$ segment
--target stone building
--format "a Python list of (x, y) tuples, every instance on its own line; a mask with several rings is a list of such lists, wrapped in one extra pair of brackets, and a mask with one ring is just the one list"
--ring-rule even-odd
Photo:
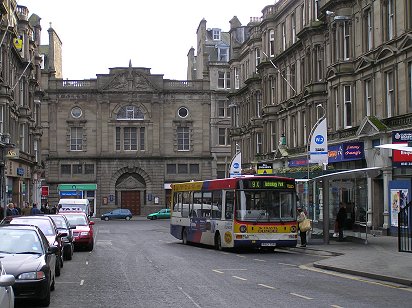
[(130, 62), (128, 67), (111, 68), (108, 74), (99, 74), (96, 79), (82, 80), (65, 80), (58, 78), (48, 78), (46, 87), (47, 91), (42, 103), (42, 122), (44, 126), (42, 153), (46, 166), (46, 175), (45, 180), (50, 189), (49, 202), (57, 202), (59, 198), (84, 197), (91, 201), (94, 213), (98, 215), (108, 210), (119, 207), (128, 208), (136, 215), (144, 215), (168, 204), (170, 183), (175, 182), (211, 178), (213, 158), (210, 151), (210, 87), (207, 81), (187, 81), (165, 80), (162, 75), (152, 75), (149, 68), (132, 67)]
[(196, 51), (192, 46), (188, 53), (188, 61), (187, 80), (205, 80), (209, 81), (211, 93), (210, 109), (210, 148), (213, 159), (213, 168), (217, 174), (213, 173), (214, 177), (223, 178), (227, 176), (231, 159), (230, 138), (231, 115), (227, 96), (231, 85), (231, 79), (229, 61), (230, 40), (229, 33), (223, 31), (219, 28), (207, 28), (207, 23), (205, 19), (201, 19), (196, 33), (197, 43)]
[(2, 202), (2, 206), (12, 201), (20, 207), (26, 202), (40, 202), (40, 191), (42, 170), (41, 159), (39, 150), (41, 141), (42, 131), (40, 124), (40, 104), (43, 93), (40, 86), (42, 59), (39, 54), (40, 36), (41, 29), (39, 16), (33, 15), (29, 18), (29, 11), (27, 7), (18, 5), (16, 0), (0, 2), (0, 97), (0, 118), (1, 178), (0, 182)]
[[(319, 168), (308, 163), (309, 140), (319, 119), (327, 117), (328, 169), (353, 171), (351, 175), (339, 180), (331, 176), (328, 197), (330, 218), (335, 215), (339, 202), (347, 202), (348, 218), (348, 227), (355, 231), (367, 222), (368, 227), (383, 233), (390, 233), (396, 230), (396, 213), (389, 204), (398, 202), (393, 191), (404, 190), (396, 186), (399, 181), (408, 184), (410, 194), (411, 161), (408, 155), (379, 149), (375, 146), (386, 143), (410, 141), (412, 129), (411, 113), (412, 107), (412, 59), (411, 54), (412, 6), (410, 1), (402, 0), (371, 1), (311, 0), (280, 0), (263, 8), (261, 17), (252, 19), (247, 26), (240, 25), (236, 19), (231, 21), (231, 53), (230, 64), (233, 83), (229, 97), (233, 111), (231, 136), (232, 152), (236, 143), (242, 148), (242, 167), (258, 168), (262, 166), (275, 173), (307, 178), (314, 178)], [(315, 184), (302, 185), (299, 192), (314, 222), (322, 221), (322, 210), (321, 189)], [(383, 170), (377, 174), (366, 169), (375, 167)]]

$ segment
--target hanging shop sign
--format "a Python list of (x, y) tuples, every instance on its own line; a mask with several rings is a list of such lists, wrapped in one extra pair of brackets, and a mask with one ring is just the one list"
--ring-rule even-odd
[[(392, 163), (394, 167), (412, 167), (412, 152), (397, 150), (393, 150), (392, 153)], [(412, 131), (395, 131), (393, 132), (392, 133), (392, 144), (408, 145), (408, 142), (412, 142)]]
[(272, 174), (273, 172), (273, 168), (272, 164), (260, 163), (258, 163), (257, 166), (257, 174)]
[(336, 145), (332, 145), (328, 147), (328, 162), (331, 163), (356, 160), (365, 159), (364, 146), (363, 142), (347, 142), (349, 143), (344, 143)]

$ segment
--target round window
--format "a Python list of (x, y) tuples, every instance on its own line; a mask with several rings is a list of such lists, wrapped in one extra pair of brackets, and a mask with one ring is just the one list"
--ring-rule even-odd
[(73, 107), (71, 111), (71, 113), (72, 117), (77, 118), (78, 118), (82, 116), (82, 109), (79, 107)]
[(179, 107), (178, 114), (181, 118), (183, 118), (187, 117), (189, 112), (187, 108), (185, 107), (181, 107), (180, 109)]

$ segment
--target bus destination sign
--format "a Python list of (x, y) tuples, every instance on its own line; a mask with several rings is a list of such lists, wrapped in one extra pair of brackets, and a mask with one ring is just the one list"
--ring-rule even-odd
[(295, 187), (294, 183), (289, 181), (278, 180), (274, 180), (273, 179), (269, 180), (253, 180), (249, 181), (250, 185), (245, 184), (245, 188), (254, 189), (286, 189), (284, 188), (290, 189), (294, 189)]

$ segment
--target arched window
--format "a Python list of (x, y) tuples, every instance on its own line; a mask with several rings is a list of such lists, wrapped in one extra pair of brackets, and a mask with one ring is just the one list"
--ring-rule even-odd
[(117, 114), (117, 120), (143, 120), (144, 118), (144, 114), (140, 108), (135, 106), (129, 105), (130, 106), (125, 106), (121, 108)]

